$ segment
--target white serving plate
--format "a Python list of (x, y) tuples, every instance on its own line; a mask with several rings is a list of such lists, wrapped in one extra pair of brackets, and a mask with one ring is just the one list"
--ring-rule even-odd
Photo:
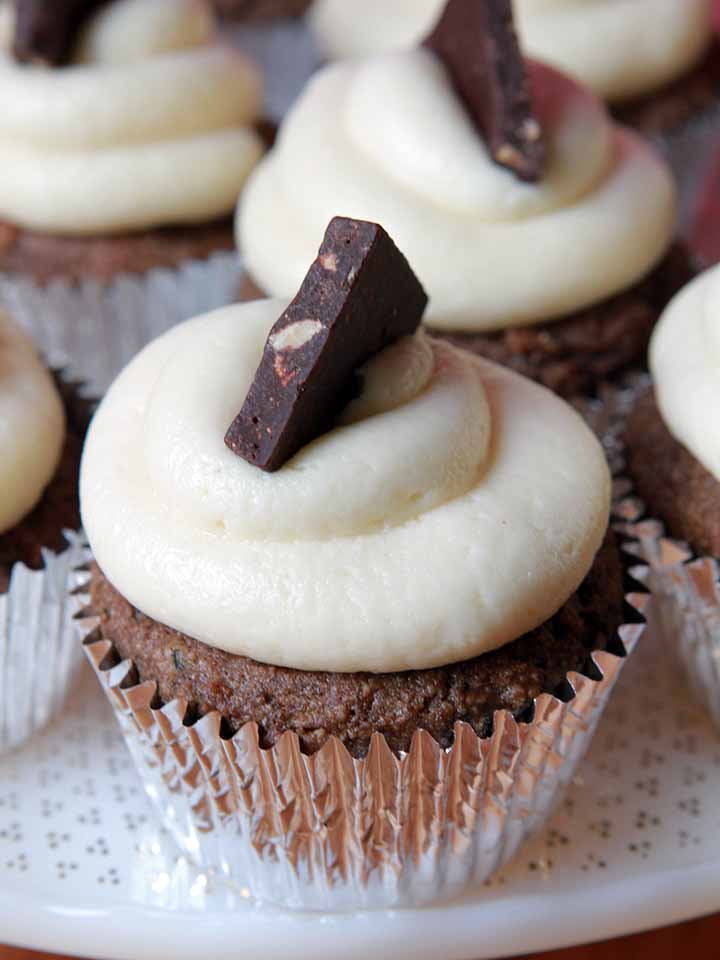
[(489, 884), (452, 903), (420, 910), (334, 915), (286, 913), (257, 903), (196, 870), (157, 828), (105, 700), (88, 672), (62, 720), (19, 753), (0, 762), (0, 942), (97, 958), (197, 960), (198, 954), (218, 960), (277, 960), (381, 957), (385, 960), (473, 960), (559, 947), (633, 932), (720, 909), (720, 740), (690, 698), (670, 657), (650, 630), (624, 673), (579, 776), (548, 828)]
[[(89, 670), (62, 720), (19, 753), (0, 761), (0, 942), (103, 960), (197, 960), (198, 955), (215, 960), (354, 960), (374, 955), (383, 960), (478, 960), (604, 939), (720, 910), (720, 740), (692, 701), (671, 658), (650, 630), (622, 676), (593, 746), (563, 804), (546, 830), (490, 883), (452, 903), (420, 910), (336, 915), (286, 913), (257, 903), (192, 867), (157, 826), (107, 705)], [(238, 42), (261, 61), (266, 70), (268, 114), (280, 117), (314, 64), (312, 46), (301, 24), (279, 28), (237, 31)]]

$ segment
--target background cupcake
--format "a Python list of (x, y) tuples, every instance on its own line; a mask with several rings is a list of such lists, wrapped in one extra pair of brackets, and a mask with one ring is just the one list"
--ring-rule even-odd
[[(3, 7), (5, 52), (0, 61), (0, 147), (4, 174), (0, 190), (0, 291), (56, 363), (76, 354), (73, 324), (82, 328), (85, 353), (92, 356), (111, 343), (138, 346), (162, 325), (193, 312), (198, 305), (225, 302), (238, 275), (231, 247), (231, 214), (237, 195), (263, 147), (254, 127), (262, 104), (260, 74), (242, 54), (215, 43), (211, 7), (203, 0), (116, 0), (101, 5), (93, 17), (71, 20), (62, 4), (46, 6), (19, 0)], [(98, 322), (97, 342), (88, 341), (84, 323)], [(118, 282), (127, 274), (136, 278), (135, 290)], [(38, 312), (52, 329), (38, 328)], [(67, 357), (54, 356), (65, 346)], [(45, 309), (36, 309), (42, 296)]]
[(659, 533), (649, 527), (642, 555), (650, 564), (648, 582), (663, 601), (662, 623), (670, 646), (679, 650), (694, 685), (720, 727), (720, 594), (717, 577), (717, 560), (720, 556), (720, 435), (716, 427), (720, 396), (717, 359), (720, 340), (720, 270), (716, 267), (697, 278), (673, 300), (661, 320), (651, 343), (650, 362), (655, 387), (642, 397), (629, 421), (626, 435), (631, 476), (650, 514), (664, 523), (666, 535), (689, 544), (690, 555), (680, 547), (658, 547)]
[[(546, 816), (588, 741), (625, 652), (618, 635), (624, 606), (618, 549), (606, 538), (610, 483), (603, 451), (581, 419), (558, 397), (509, 371), (413, 331), (426, 300), (403, 259), (375, 225), (337, 219), (331, 223), (318, 258), (294, 302), (262, 301), (228, 308), (177, 327), (143, 351), (113, 384), (91, 427), (82, 466), (82, 515), (97, 564), (90, 583), (88, 652), (114, 705), (142, 775), (171, 831), (192, 856), (249, 886), (254, 895), (294, 907), (339, 908), (420, 903), (447, 896), (487, 877)], [(367, 358), (360, 370), (363, 390), (346, 406), (354, 371), (339, 377), (337, 364), (388, 326), (407, 335)], [(328, 385), (340, 417), (329, 433)], [(196, 779), (195, 744), (211, 776)]]
[(67, 594), (82, 553), (78, 531), (80, 523), (77, 489), (80, 456), (84, 427), (68, 386), (65, 403), (53, 378), (40, 361), (28, 336), (4, 313), (0, 311), (0, 752), (15, 747), (43, 725), (61, 704), (79, 660), (72, 620), (74, 606)]
[[(628, 103), (638, 119), (654, 114), (653, 129), (662, 129), (716, 100), (719, 95), (717, 50), (712, 46), (711, 0), (627, 0), (621, 3), (608, 3), (604, 0), (514, 0), (513, 6), (522, 43), (527, 54), (568, 73), (600, 97), (614, 103)], [(361, 7), (338, 0), (315, 0), (307, 18), (324, 55), (329, 58), (369, 55), (413, 45), (427, 33), (443, 9), (443, 0), (371, 0)]]
[[(486, 134), (474, 121), (445, 61), (427, 46), (334, 64), (316, 74), (284, 121), (275, 146), (254, 171), (237, 207), (237, 237), (249, 272), (260, 291), (288, 297), (297, 287), (328, 220), (336, 210), (385, 223), (410, 258), (430, 296), (427, 327), (566, 394), (588, 389), (632, 363), (642, 363), (650, 332), (659, 310), (689, 274), (685, 258), (669, 254), (675, 225), (675, 192), (669, 169), (639, 136), (612, 123), (600, 102), (570, 79), (538, 63), (528, 65), (527, 114), (514, 122), (519, 129), (525, 121), (544, 133), (546, 162), (535, 183), (496, 161)], [(502, 58), (514, 58), (519, 72), (524, 70), (511, 34)], [(513, 103), (513, 91), (505, 90), (496, 99)]]

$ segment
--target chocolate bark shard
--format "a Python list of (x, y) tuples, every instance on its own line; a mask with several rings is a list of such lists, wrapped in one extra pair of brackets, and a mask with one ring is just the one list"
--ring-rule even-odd
[(545, 149), (541, 126), (534, 112), (525, 62), (521, 53), (513, 22), (511, 0), (449, 0), (442, 15), (424, 44), (442, 59), (458, 93), (487, 143), (493, 158), (497, 163), (514, 171), (520, 179), (533, 182), (541, 178), (545, 162)]
[(81, 28), (87, 19), (109, 0), (15, 0), (16, 23), (13, 44), (13, 56), (20, 62), (42, 64), (50, 66), (61, 66), (70, 60)]
[(224, 441), (233, 452), (267, 472), (276, 471), (301, 448), (331, 428), (338, 415), (355, 394), (357, 383), (356, 371), (381, 349), (418, 329), (428, 298), (411, 268), (386, 232), (378, 224), (336, 217), (329, 224), (317, 259), (312, 265), (298, 293), (271, 330), (262, 357), (242, 409), (227, 431)]

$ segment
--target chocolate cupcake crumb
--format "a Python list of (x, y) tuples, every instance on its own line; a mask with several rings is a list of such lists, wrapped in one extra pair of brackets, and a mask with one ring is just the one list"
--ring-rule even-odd
[(652, 390), (648, 389), (638, 402), (627, 423), (626, 440), (629, 473), (649, 513), (663, 522), (668, 536), (688, 542), (696, 553), (720, 558), (720, 483), (689, 451), (670, 434), (661, 416)]
[(108, 281), (122, 273), (134, 274), (161, 267), (174, 268), (188, 261), (206, 258), (216, 251), (233, 251), (235, 247), (232, 217), (225, 217), (206, 224), (163, 227), (136, 233), (90, 236), (67, 236), (44, 234), (24, 229), (5, 222), (0, 222), (0, 270), (27, 276), (42, 284), (56, 278), (79, 282), (88, 279)]

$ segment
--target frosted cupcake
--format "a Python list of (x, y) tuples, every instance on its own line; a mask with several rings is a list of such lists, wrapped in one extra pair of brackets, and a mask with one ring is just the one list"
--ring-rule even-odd
[(254, 895), (293, 907), (338, 908), (421, 903), (484, 879), (546, 815), (586, 744), (624, 655), (622, 579), (617, 549), (607, 535), (610, 482), (602, 449), (580, 418), (563, 401), (531, 381), (417, 331), (426, 297), (400, 254), (376, 224), (335, 219), (296, 299), (236, 305), (179, 326), (146, 348), (117, 379), (96, 414), (84, 452), (81, 482), (83, 520), (97, 564), (90, 584), (88, 653), (114, 704), (143, 777), (165, 820), (188, 853), (249, 887)]
[(0, 752), (19, 745), (49, 718), (62, 701), (78, 661), (71, 618), (74, 609), (67, 595), (73, 572), (82, 555), (76, 530), (80, 527), (77, 486), (83, 426), (68, 397), (67, 411), (54, 379), (41, 362), (29, 337), (4, 313), (0, 311)]
[(720, 409), (719, 349), (720, 345), (720, 269), (715, 268), (699, 276), (673, 300), (659, 323), (651, 343), (650, 362), (655, 388), (642, 397), (630, 419), (626, 435), (631, 476), (650, 514), (663, 522), (667, 536), (690, 545), (691, 557), (675, 549), (658, 551), (652, 542), (644, 558), (651, 561), (650, 583), (664, 601), (663, 622), (670, 642), (679, 649), (695, 686), (720, 727), (720, 595), (716, 568), (720, 553), (720, 433), (717, 414)]
[[(622, 105), (626, 118), (653, 132), (668, 129), (717, 102), (720, 91), (720, 57), (712, 37), (711, 0), (628, 0), (610, 3), (605, 0), (513, 0), (522, 45), (527, 53), (571, 75), (601, 98)], [(370, 0), (360, 6), (341, 0), (316, 0), (307, 17), (323, 54), (329, 58), (370, 55), (414, 45), (429, 31), (442, 10), (443, 0)]]
[[(79, 298), (51, 292), (43, 310), (36, 308), (42, 285), (55, 278), (68, 290), (87, 281), (104, 288), (106, 315), (120, 313), (127, 337), (148, 319), (138, 315), (137, 290), (130, 305), (112, 283), (126, 273), (153, 283), (152, 270), (166, 267), (161, 302), (155, 305), (155, 323), (163, 316), (213, 305), (225, 273), (236, 274), (231, 225), (234, 204), (248, 174), (262, 153), (262, 142), (254, 126), (261, 108), (262, 86), (258, 71), (243, 55), (216, 43), (210, 5), (204, 0), (118, 0), (88, 5), (96, 13), (82, 16), (66, 2), (47, 4), (21, 0), (4, 6), (0, 62), (0, 152), (3, 174), (0, 186), (0, 291), (44, 348), (71, 338), (72, 315), (92, 318), (92, 310)], [(60, 317), (52, 336), (32, 325), (40, 314)], [(89, 344), (87, 354), (102, 352), (102, 345)], [(95, 320), (102, 311), (95, 292)], [(186, 275), (194, 263), (191, 289)]]
[[(426, 320), (429, 329), (535, 378), (563, 394), (592, 389), (597, 382), (642, 359), (658, 311), (688, 275), (684, 260), (669, 255), (676, 215), (675, 190), (669, 170), (642, 138), (612, 122), (601, 103), (572, 79), (536, 62), (521, 63), (511, 29), (501, 59), (517, 63), (517, 90), (495, 91), (487, 97), (512, 101), (519, 89), (527, 102), (527, 114), (514, 125), (544, 132), (546, 162), (535, 183), (505, 164), (471, 116), (451, 69), (429, 44), (399, 52), (333, 64), (316, 75), (284, 121), (276, 145), (255, 170), (237, 207), (237, 239), (250, 273), (258, 289), (275, 296), (289, 296), (298, 285), (326, 224), (335, 211), (382, 221), (407, 253), (431, 298)], [(508, 4), (487, 5), (501, 18)], [(482, 25), (475, 24), (478, 51), (483, 38)]]

